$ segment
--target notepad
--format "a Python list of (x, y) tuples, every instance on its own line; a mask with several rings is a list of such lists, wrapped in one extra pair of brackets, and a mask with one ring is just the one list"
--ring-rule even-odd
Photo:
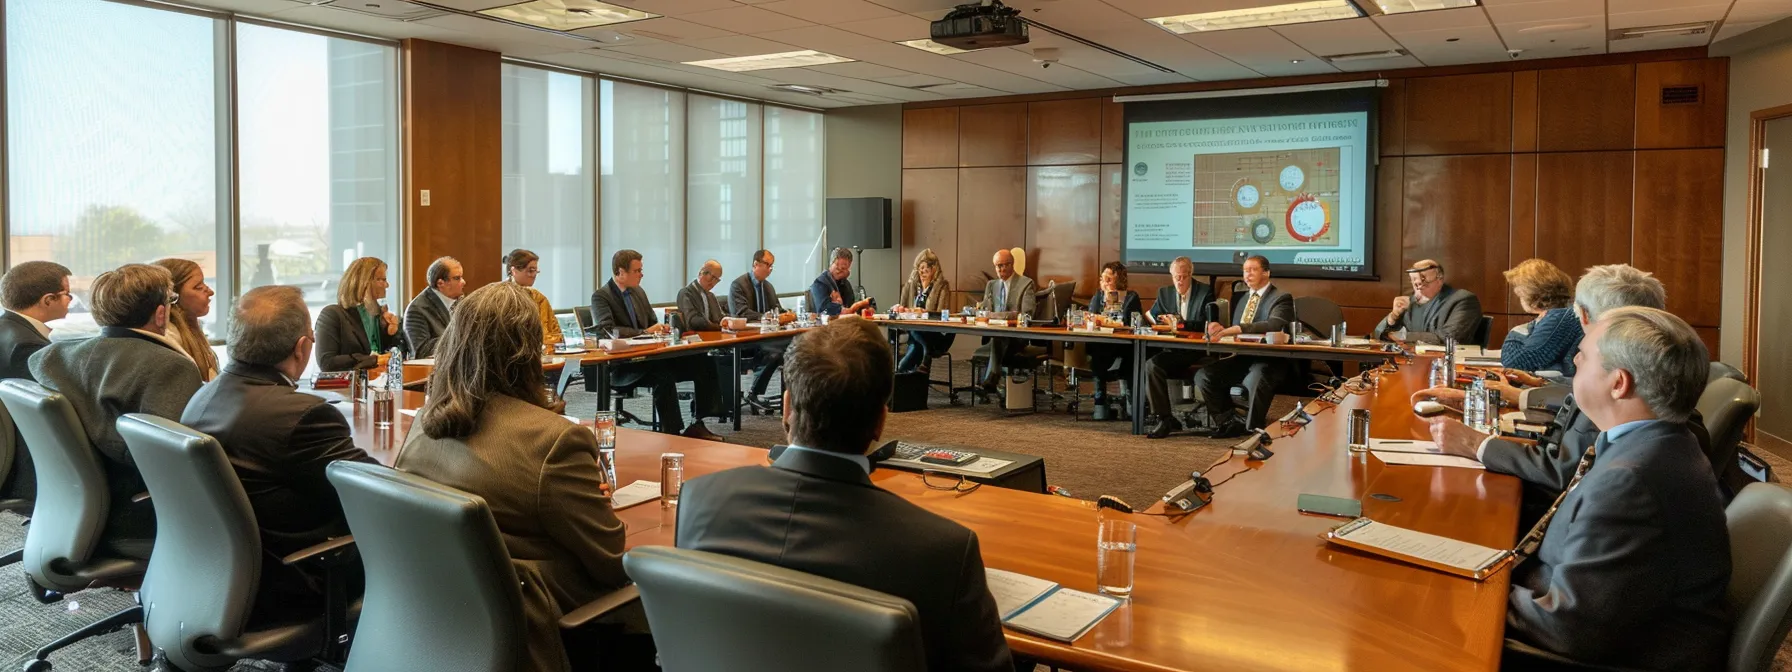
[(1064, 588), (1056, 583), (1016, 573), (991, 568), (986, 570), (987, 583), (995, 599), (1004, 624), (1017, 630), (1064, 642), (1072, 642), (1084, 635), (1117, 607), (1122, 601), (1107, 596)]
[(1377, 522), (1363, 516), (1336, 528), (1322, 536), (1329, 542), (1435, 570), (1481, 580), (1510, 564), (1513, 557), (1512, 551), (1492, 548)]
[(660, 483), (651, 481), (637, 480), (611, 494), (612, 510), (619, 510), (660, 498)]
[(1453, 467), (1479, 469), (1485, 469), (1484, 464), (1469, 458), (1451, 455), (1404, 452), (1395, 452), (1371, 449), (1371, 453), (1387, 465)]
[(1370, 438), (1369, 450), (1376, 452), (1431, 454), (1441, 454), (1441, 450), (1437, 447), (1433, 441), (1412, 440), (1380, 439)]

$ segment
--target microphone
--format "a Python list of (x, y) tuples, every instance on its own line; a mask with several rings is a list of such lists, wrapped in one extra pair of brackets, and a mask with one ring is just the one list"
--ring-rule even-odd
[(1251, 430), (1252, 434), (1248, 438), (1232, 447), (1234, 454), (1245, 454), (1249, 460), (1263, 461), (1268, 459), (1275, 454), (1266, 447), (1272, 444), (1272, 440), (1263, 428)]
[(1213, 493), (1212, 484), (1198, 471), (1192, 471), (1188, 480), (1176, 486), (1164, 495), (1162, 500), (1167, 506), (1183, 512), (1191, 512), (1203, 507), (1212, 501)]
[(1074, 498), (1074, 496), (1067, 490), (1059, 486), (1053, 485), (1047, 486), (1047, 493), (1068, 498)]

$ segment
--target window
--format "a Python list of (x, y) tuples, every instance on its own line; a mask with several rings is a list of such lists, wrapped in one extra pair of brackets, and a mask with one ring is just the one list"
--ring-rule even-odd
[(601, 206), (602, 210), (601, 257), (596, 265), (600, 284), (611, 277), (610, 256), (620, 249), (634, 249), (642, 254), (645, 277), (642, 286), (652, 301), (669, 304), (686, 281), (683, 267), (685, 235), (685, 93), (666, 89), (604, 79), (600, 96)]
[(784, 292), (805, 290), (828, 263), (823, 237), (825, 204), (824, 166), (825, 160), (823, 114), (772, 106), (766, 106), (764, 123), (764, 247), (775, 255), (776, 261), (771, 281)]
[[(237, 24), (241, 277), (246, 288), (282, 283), (302, 287), (313, 313), (335, 301), (341, 274), (356, 257), (373, 256), (388, 262), (388, 280), (399, 279), (398, 126), (396, 71), (397, 49), (388, 45), (249, 24)], [(387, 296), (387, 305), (395, 310), (410, 297)]]
[(541, 271), (535, 285), (558, 309), (588, 304), (594, 288), (593, 238), (595, 227), (593, 212), (594, 85), (591, 78), (506, 63), (503, 67), (503, 250), (525, 248), (539, 255)]
[(692, 281), (704, 260), (715, 259), (723, 265), (726, 280), (750, 269), (752, 253), (760, 248), (761, 226), (761, 105), (741, 101), (692, 94), (689, 103), (689, 170), (687, 192), (687, 262), (684, 282)]
[[(222, 300), (232, 295), (219, 230), (230, 218), (219, 210), (220, 148), (216, 132), (220, 118), (215, 36), (222, 22), (208, 17), (95, 0), (7, 0), (5, 58), (7, 94), (9, 252), (11, 261), (53, 260), (72, 269), (71, 288), (78, 300), (70, 316), (59, 325), (79, 331), (95, 328), (86, 307), (90, 283), (97, 274), (123, 264), (174, 256), (197, 260)], [(217, 300), (203, 323), (216, 338), (229, 301)]]

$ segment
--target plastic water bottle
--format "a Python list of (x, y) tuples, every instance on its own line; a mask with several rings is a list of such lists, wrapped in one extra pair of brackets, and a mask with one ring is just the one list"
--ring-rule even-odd
[(1471, 385), (1465, 396), (1464, 405), (1464, 416), (1465, 424), (1477, 431), (1484, 431), (1486, 426), (1485, 417), (1485, 385), (1484, 380), (1477, 378)]
[(389, 350), (389, 363), (388, 361), (386, 388), (395, 393), (402, 391), (403, 383), (403, 373), (404, 357), (399, 348), (394, 347)]

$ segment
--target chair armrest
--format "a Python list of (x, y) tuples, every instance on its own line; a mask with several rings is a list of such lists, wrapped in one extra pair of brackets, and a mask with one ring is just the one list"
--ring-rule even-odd
[(131, 503), (140, 503), (151, 499), (151, 495), (148, 491), (139, 493), (131, 497)]
[(563, 616), (559, 621), (559, 627), (563, 630), (577, 629), (600, 617), (640, 600), (639, 590), (635, 584), (629, 584), (596, 599)]
[(282, 560), (283, 564), (289, 566), (303, 562), (316, 561), (327, 561), (332, 559), (340, 553), (353, 546), (354, 540), (353, 535), (346, 535), (339, 537), (333, 538), (287, 555)]

